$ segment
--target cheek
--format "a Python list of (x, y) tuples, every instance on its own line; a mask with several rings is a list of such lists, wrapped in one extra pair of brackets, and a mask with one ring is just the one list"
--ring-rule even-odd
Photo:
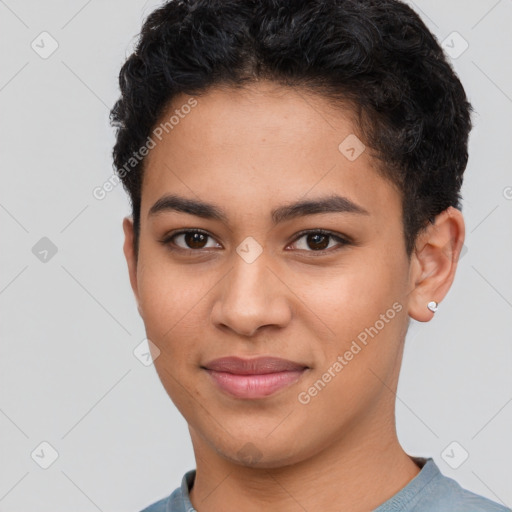
[(402, 297), (401, 283), (403, 270), (396, 262), (379, 260), (371, 258), (367, 262), (362, 254), (345, 265), (322, 272), (310, 278), (297, 280), (297, 286), (305, 304), (313, 311), (337, 334), (345, 332), (352, 332), (356, 329), (361, 329), (372, 324), (398, 300)]
[(193, 384), (195, 379), (200, 352), (200, 346), (205, 337), (200, 334), (206, 332), (202, 323), (205, 319), (201, 300), (211, 287), (204, 280), (197, 277), (197, 270), (194, 277), (183, 272), (178, 272), (174, 266), (153, 260), (152, 265), (147, 265), (139, 277), (139, 293), (145, 328), (147, 337), (158, 347), (159, 353), (154, 362), (155, 368), (166, 391), (178, 408), (187, 410), (188, 404), (197, 394)]
[(160, 257), (152, 259), (151, 263), (142, 264), (138, 277), (138, 284), (139, 296), (145, 325), (150, 328), (157, 337), (161, 337), (167, 334), (170, 329), (174, 330), (180, 329), (183, 324), (197, 317), (196, 308), (200, 306), (201, 298), (205, 297), (211, 287), (208, 282), (207, 273), (199, 278), (197, 268), (179, 268)]
[[(350, 408), (348, 401), (350, 396), (358, 396), (362, 401), (365, 394), (368, 401), (380, 385), (379, 381), (372, 372), (384, 378), (393, 372), (403, 333), (404, 324), (407, 320), (406, 309), (403, 304), (402, 275), (404, 270), (397, 260), (393, 261), (372, 259), (372, 264), (361, 256), (357, 261), (343, 269), (335, 270), (328, 279), (317, 281), (314, 287), (309, 287), (307, 304), (329, 328), (328, 335), (316, 347), (318, 365), (312, 378), (312, 384), (326, 372), (334, 373), (333, 384), (329, 384), (329, 390), (314, 407), (320, 407), (331, 399), (340, 402), (335, 393), (340, 392), (345, 398), (342, 402)], [(330, 375), (325, 375), (326, 380), (330, 379)], [(343, 357), (340, 363), (338, 356)]]

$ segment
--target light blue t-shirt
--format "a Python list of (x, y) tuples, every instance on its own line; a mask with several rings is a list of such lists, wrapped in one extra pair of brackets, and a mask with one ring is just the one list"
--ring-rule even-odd
[[(420, 472), (403, 488), (391, 498), (372, 512), (510, 512), (512, 510), (463, 488), (454, 480), (442, 474), (432, 458), (411, 457), (421, 468)], [(177, 488), (170, 496), (152, 504), (140, 512), (195, 512), (189, 498), (189, 491), (193, 484), (195, 476), (195, 469), (186, 473), (182, 480), (181, 487)]]

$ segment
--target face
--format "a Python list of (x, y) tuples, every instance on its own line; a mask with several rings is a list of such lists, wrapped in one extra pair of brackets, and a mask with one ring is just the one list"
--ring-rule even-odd
[(388, 391), (396, 383), (408, 318), (407, 307), (411, 285), (410, 264), (406, 254), (399, 192), (375, 170), (375, 161), (356, 138), (350, 110), (334, 110), (323, 98), (263, 82), (242, 90), (213, 90), (194, 99), (193, 109), (188, 95), (179, 96), (162, 119), (167, 121), (176, 109), (182, 114), (147, 156), (142, 195), (140, 240), (137, 265), (130, 251), (131, 223), (125, 218), (126, 252), (131, 271), (131, 279), (149, 340), (154, 344), (155, 367), (168, 394), (188, 422), (195, 446), (201, 444), (225, 459), (269, 468), (301, 461), (332, 446), (376, 433), (392, 420), (394, 395)]

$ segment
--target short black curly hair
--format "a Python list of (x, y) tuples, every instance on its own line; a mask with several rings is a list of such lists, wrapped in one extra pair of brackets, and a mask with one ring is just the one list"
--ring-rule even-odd
[(130, 197), (135, 231), (135, 250), (137, 255), (140, 229), (141, 192), (145, 158), (138, 159), (127, 173), (126, 163), (145, 142), (173, 98), (180, 93), (191, 95), (205, 94), (213, 86), (242, 87), (258, 80), (267, 79), (284, 86), (297, 87), (316, 93), (341, 105), (350, 104), (356, 116), (358, 133), (379, 162), (379, 171), (401, 191), (405, 244), (408, 257), (412, 254), (417, 235), (441, 212), (450, 206), (460, 209), (462, 179), (468, 158), (467, 147), (473, 109), (460, 82), (437, 41), (416, 13), (406, 4), (397, 0), (170, 0), (152, 12), (144, 22), (135, 50), (122, 66), (119, 76), (121, 95), (110, 112), (111, 125), (116, 127), (116, 141), (113, 151), (114, 167)]

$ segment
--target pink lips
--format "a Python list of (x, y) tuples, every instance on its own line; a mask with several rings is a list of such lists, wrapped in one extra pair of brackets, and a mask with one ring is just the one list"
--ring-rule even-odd
[(204, 368), (219, 387), (228, 394), (238, 398), (251, 399), (264, 398), (289, 385), (296, 382), (301, 377), (307, 366), (284, 359), (272, 357), (262, 357), (254, 359), (244, 359), (236, 357), (225, 357), (207, 363)]

